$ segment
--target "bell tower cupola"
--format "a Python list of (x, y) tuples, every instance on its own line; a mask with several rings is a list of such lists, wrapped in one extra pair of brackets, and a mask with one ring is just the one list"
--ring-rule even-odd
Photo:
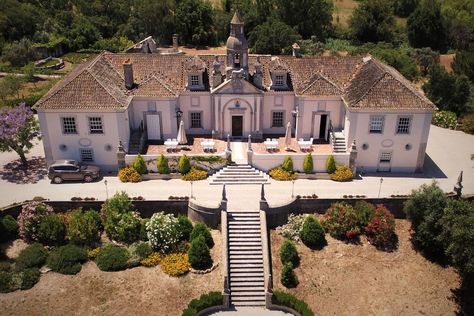
[(232, 71), (237, 70), (243, 69), (244, 75), (248, 80), (248, 43), (245, 37), (244, 32), (244, 25), (242, 21), (238, 10), (237, 9), (230, 23), (230, 36), (229, 36), (226, 44), (227, 52), (227, 65), (226, 72), (227, 78), (231, 78)]

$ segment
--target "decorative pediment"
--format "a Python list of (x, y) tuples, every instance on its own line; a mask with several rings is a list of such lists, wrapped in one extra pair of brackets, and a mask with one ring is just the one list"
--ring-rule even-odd
[(206, 68), (206, 64), (200, 57), (196, 55), (186, 61), (185, 67), (188, 72), (203, 72)]
[(252, 84), (245, 80), (243, 70), (239, 71), (233, 71), (231, 78), (227, 80), (215, 89), (212, 93), (217, 94), (259, 94), (264, 93)]

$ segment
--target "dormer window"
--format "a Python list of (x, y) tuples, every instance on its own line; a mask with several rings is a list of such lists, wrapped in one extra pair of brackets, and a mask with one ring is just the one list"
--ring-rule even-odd
[(284, 76), (282, 75), (276, 75), (275, 78), (275, 86), (281, 87), (284, 86)]
[(191, 86), (199, 86), (199, 76), (197, 75), (192, 75), (190, 76), (191, 80), (190, 78), (191, 84)]
[(236, 67), (240, 67), (240, 54), (236, 53), (234, 56), (234, 66)]

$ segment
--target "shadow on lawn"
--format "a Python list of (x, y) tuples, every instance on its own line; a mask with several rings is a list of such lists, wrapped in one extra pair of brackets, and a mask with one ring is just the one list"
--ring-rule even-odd
[(9, 182), (18, 184), (35, 183), (47, 177), (47, 172), (45, 159), (44, 157), (34, 156), (28, 160), (28, 168), (29, 169), (25, 170), (22, 165), (20, 159), (15, 160), (4, 165), (0, 171), (0, 175), (1, 179)]

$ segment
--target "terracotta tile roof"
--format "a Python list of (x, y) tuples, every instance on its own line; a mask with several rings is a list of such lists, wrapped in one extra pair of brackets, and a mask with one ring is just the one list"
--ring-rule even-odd
[[(127, 107), (133, 96), (177, 98), (186, 88), (188, 67), (200, 68), (205, 67), (204, 72), (207, 76), (211, 76), (216, 55), (202, 55), (198, 57), (186, 55), (168, 55), (133, 53), (133, 54), (104, 52), (94, 59), (79, 66), (54, 87), (36, 104), (36, 108), (93, 109), (114, 109)], [(270, 69), (280, 68), (288, 70), (290, 87), (298, 95), (321, 96), (342, 96), (349, 107), (391, 109), (397, 108), (420, 109), (433, 109), (437, 108), (407, 80), (394, 69), (372, 58), (364, 58), (352, 56), (344, 57), (309, 57), (297, 58), (290, 56), (280, 56), (273, 58), (269, 55), (259, 55), (263, 76), (263, 86), (268, 87), (271, 83)], [(133, 66), (135, 87), (130, 90), (125, 89), (123, 74), (123, 62), (129, 59)], [(249, 55), (249, 72), (253, 74), (258, 55)], [(219, 55), (221, 73), (225, 75), (226, 55)], [(210, 77), (204, 79), (206, 90), (209, 90)]]

